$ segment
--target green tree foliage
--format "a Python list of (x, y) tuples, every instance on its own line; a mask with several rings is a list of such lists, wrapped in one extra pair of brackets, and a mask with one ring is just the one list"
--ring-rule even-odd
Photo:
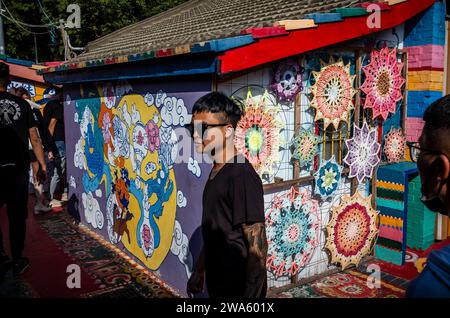
[[(46, 61), (63, 60), (63, 45), (61, 39), (61, 33), (58, 26), (60, 19), (66, 20), (69, 15), (66, 11), (68, 5), (72, 3), (79, 4), (81, 11), (81, 29), (72, 29), (68, 31), (72, 45), (78, 47), (84, 47), (91, 41), (108, 34), (116, 30), (167, 10), (186, 1), (187, 0), (21, 0), (2, 0), (3, 4), (4, 15), (15, 18), (16, 22), (3, 18), (6, 48), (6, 54), (15, 58), (30, 60), (35, 60), (35, 36), (37, 42), (39, 62)], [(17, 21), (33, 25), (56, 24), (52, 27), (44, 28), (28, 27), (17, 23)]]

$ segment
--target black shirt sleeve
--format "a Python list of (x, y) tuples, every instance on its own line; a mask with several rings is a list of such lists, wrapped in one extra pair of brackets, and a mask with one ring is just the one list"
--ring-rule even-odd
[(47, 128), (49, 125), (51, 115), (51, 111), (52, 105), (51, 101), (50, 101), (45, 105), (43, 113), (44, 123)]
[(25, 112), (26, 111), (26, 119), (28, 130), (29, 128), (38, 127), (38, 120), (35, 115), (31, 108), (31, 106), (28, 102), (24, 101), (22, 103), (22, 110), (23, 108)]
[(62, 107), (57, 107), (59, 106), (57, 101), (51, 100), (45, 105), (44, 110), (44, 120), (47, 126), (50, 124), (51, 119), (55, 119), (59, 121), (62, 120), (63, 116), (62, 111)]
[(60, 122), (63, 121), (63, 109), (62, 105), (55, 103), (53, 110), (52, 118), (56, 118), (55, 119)]
[(233, 210), (232, 221), (234, 227), (245, 223), (250, 223), (265, 222), (264, 209), (264, 202), (263, 189), (261, 180), (249, 163), (248, 165), (242, 165), (242, 169), (238, 175), (234, 176), (231, 186), (232, 186), (233, 206)]

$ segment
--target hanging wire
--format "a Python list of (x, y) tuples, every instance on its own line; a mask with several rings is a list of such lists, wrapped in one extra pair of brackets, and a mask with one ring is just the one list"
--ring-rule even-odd
[(7, 16), (2, 13), (2, 17), (3, 16), (17, 24), (19, 24), (25, 27), (34, 28), (48, 28), (52, 26), (58, 25), (57, 23), (53, 23), (43, 24), (39, 25), (26, 23), (19, 20), (15, 18), (13, 14), (11, 13), (3, 0), (1, 0), (2, 6), (3, 7), (4, 7), (9, 16)]
[(2, 12), (0, 12), (0, 15), (13, 23), (20, 29), (30, 34), (39, 35), (47, 34), (51, 32), (51, 30), (43, 31), (45, 32), (35, 32), (28, 29), (29, 28), (48, 28), (52, 26), (51, 24), (40, 25), (36, 25), (22, 22), (16, 19), (10, 11), (3, 0), (0, 0), (8, 15), (6, 15)]
[(31, 31), (20, 24), (16, 21), (5, 15), (1, 13), (0, 14), (1, 16), (14, 23), (17, 27), (26, 32), (30, 34), (39, 35), (47, 34), (51, 32), (49, 29), (49, 31), (41, 32), (35, 32)]
[(50, 23), (53, 24), (53, 25), (50, 30), (50, 39), (51, 43), (53, 46), (57, 44), (58, 36), (56, 25), (59, 25), (59, 23), (54, 22), (49, 16), (46, 12), (40, 0), (36, 0), (41, 11)]
[(49, 17), (44, 9), (44, 8), (40, 0), (36, 0), (40, 8), (40, 9), (47, 19), (51, 24), (57, 25), (58, 23), (53, 22), (51, 18)]

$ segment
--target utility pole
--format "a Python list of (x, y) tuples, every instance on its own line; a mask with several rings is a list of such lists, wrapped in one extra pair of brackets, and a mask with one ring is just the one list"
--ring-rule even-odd
[(65, 22), (62, 18), (59, 22), (60, 22), (59, 28), (61, 33), (61, 39), (63, 43), (64, 47), (64, 60), (67, 61), (68, 59), (68, 50), (66, 38), (65, 27)]
[(2, 2), (0, 1), (0, 37), (0, 54), (5, 55), (5, 42), (4, 37), (3, 20), (3, 16), (2, 18), (3, 11), (2, 6)]
[[(39, 63), (38, 58), (38, 48), (37, 43), (36, 34), (34, 34), (34, 38), (35, 52), (35, 63), (37, 64)], [(0, 2), (1, 4), (1, 0)]]

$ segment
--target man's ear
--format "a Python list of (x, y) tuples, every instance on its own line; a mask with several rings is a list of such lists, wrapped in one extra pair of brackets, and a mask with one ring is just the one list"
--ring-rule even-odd
[(225, 131), (225, 135), (226, 139), (232, 138), (234, 135), (234, 127), (233, 129), (232, 125), (227, 125)]
[(438, 177), (440, 180), (441, 181), (448, 180), (450, 176), (449, 177), (450, 171), (450, 160), (446, 155), (442, 154), (440, 155), (439, 156), (439, 173)]

